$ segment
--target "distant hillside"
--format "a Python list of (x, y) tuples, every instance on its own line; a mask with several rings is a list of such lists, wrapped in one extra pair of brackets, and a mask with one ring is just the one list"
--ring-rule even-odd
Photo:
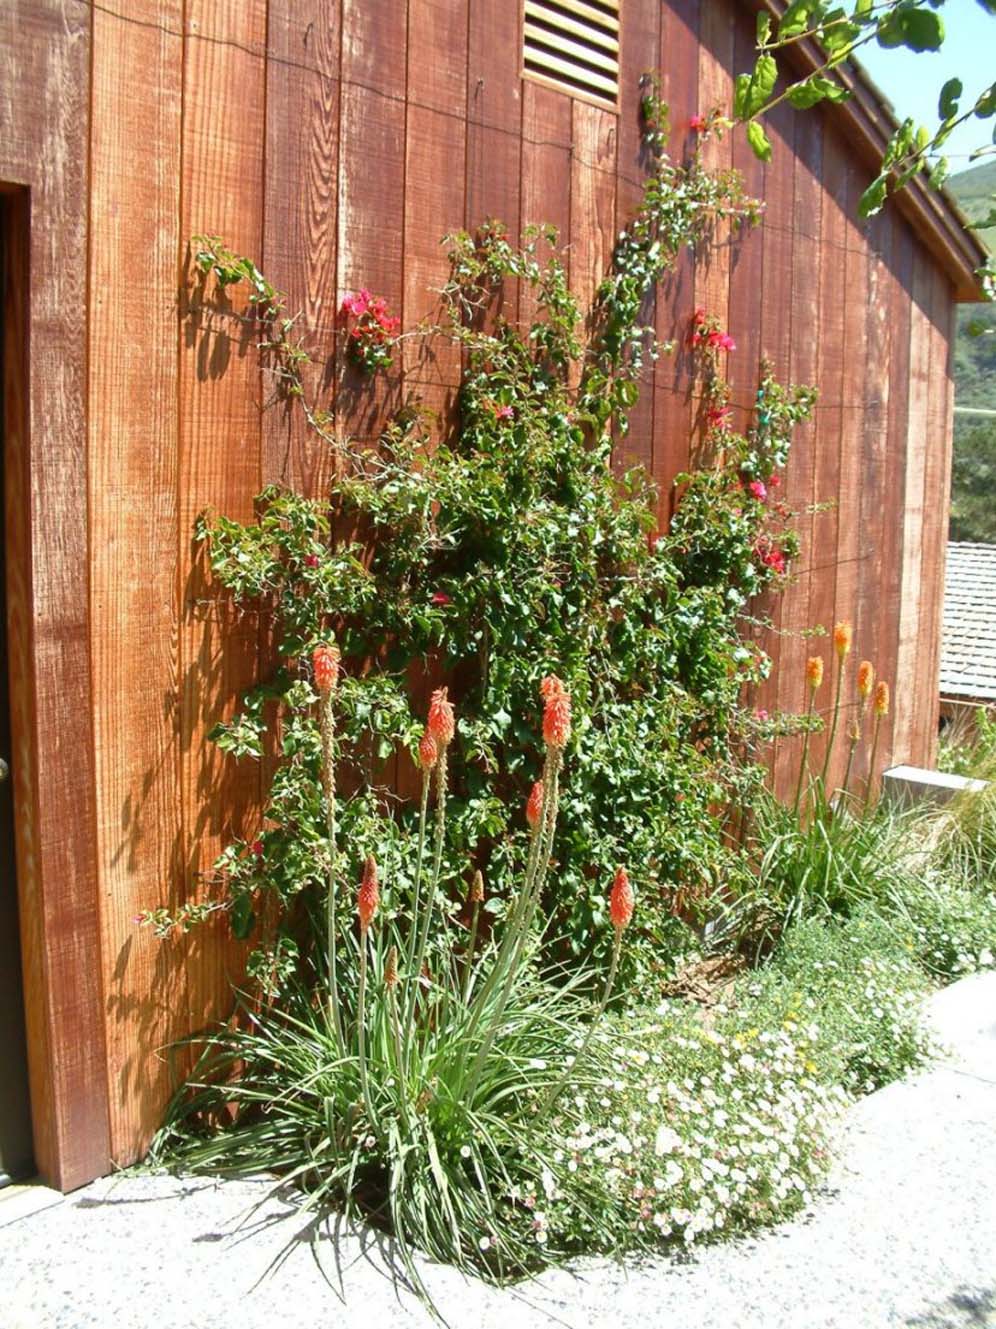
[[(966, 332), (970, 323), (978, 321), (996, 330), (996, 304), (960, 305), (958, 312), (958, 332), (955, 350), (955, 379), (956, 401), (958, 405), (996, 409), (996, 331), (991, 335), (972, 337)], [(990, 160), (983, 164), (948, 178), (948, 187), (970, 220), (985, 217), (996, 204), (996, 161)], [(996, 251), (996, 226), (976, 233), (990, 249)], [(966, 422), (962, 420), (957, 423), (963, 429)]]
[[(955, 416), (950, 532), (952, 540), (996, 542), (996, 420), (966, 416)], [(996, 303), (958, 306), (955, 352), (955, 393), (957, 405), (996, 409)], [(970, 221), (987, 215), (996, 202), (991, 196), (996, 192), (996, 161), (990, 161), (950, 178), (947, 184)], [(996, 227), (975, 233), (996, 253)], [(972, 322), (993, 328), (992, 334), (971, 337), (967, 329)]]

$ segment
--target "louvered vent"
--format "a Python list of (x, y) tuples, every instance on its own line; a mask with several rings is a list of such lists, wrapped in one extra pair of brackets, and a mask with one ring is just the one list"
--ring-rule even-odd
[(524, 0), (524, 71), (575, 96), (583, 96), (615, 110), (618, 100), (619, 51), (619, 0)]

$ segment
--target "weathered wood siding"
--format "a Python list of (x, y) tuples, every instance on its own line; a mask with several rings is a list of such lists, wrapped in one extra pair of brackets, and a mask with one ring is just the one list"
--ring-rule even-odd
[[(8, 440), (15, 637), (15, 722), (25, 750), (21, 874), (39, 1159), (46, 1174), (66, 1187), (141, 1154), (169, 1086), (162, 1046), (224, 1010), (240, 953), (215, 929), (170, 949), (133, 925), (140, 909), (198, 898), (215, 853), (229, 836), (253, 825), (259, 780), (221, 761), (204, 738), (259, 670), (259, 624), (217, 605), (191, 541), (194, 516), (208, 504), (243, 518), (262, 482), (282, 481), (320, 493), (330, 462), (292, 414), (259, 411), (266, 389), (244, 327), (187, 305), (188, 237), (214, 232), (261, 261), (329, 362), (319, 382), (328, 404), (355, 387), (336, 339), (335, 311), (344, 291), (363, 285), (382, 293), (409, 326), (430, 311), (445, 270), (442, 234), (498, 215), (514, 230), (537, 221), (559, 225), (575, 291), (589, 297), (641, 192), (637, 80), (646, 67), (660, 66), (678, 154), (690, 146), (689, 116), (729, 100), (733, 73), (748, 62), (754, 18), (735, 0), (622, 0), (622, 99), (618, 116), (521, 78), (517, 7), (508, 0), (154, 0), (9, 0), (0, 13), (0, 180), (30, 190), (30, 435)], [(855, 202), (869, 176), (838, 111), (796, 114), (784, 107), (772, 118), (773, 162), (762, 167), (738, 137), (707, 145), (710, 161), (739, 167), (768, 205), (763, 225), (740, 242), (698, 259), (686, 254), (647, 310), (663, 338), (683, 339), (695, 303), (720, 315), (740, 344), (728, 370), (739, 420), (752, 404), (759, 356), (769, 355), (779, 377), (821, 384), (815, 421), (800, 431), (783, 496), (802, 509), (803, 551), (794, 588), (772, 607), (778, 631), (766, 639), (775, 667), (756, 704), (800, 709), (805, 656), (830, 644), (799, 635), (846, 617), (855, 623), (856, 656), (873, 658), (896, 698), (881, 757), (926, 764), (933, 754), (951, 409), (950, 340), (952, 282), (895, 207), (868, 227), (855, 221)], [(645, 387), (619, 462), (647, 465), (660, 485), (661, 521), (667, 520), (673, 476), (688, 464), (693, 409), (684, 356), (663, 359)], [(442, 414), (451, 408), (460, 366), (454, 351), (429, 359), (406, 348), (401, 373), (356, 399), (343, 423), (356, 439), (373, 438), (386, 407), (413, 389)], [(510, 291), (505, 312), (529, 314), (528, 300)], [(779, 771), (789, 771), (797, 748), (782, 742)]]

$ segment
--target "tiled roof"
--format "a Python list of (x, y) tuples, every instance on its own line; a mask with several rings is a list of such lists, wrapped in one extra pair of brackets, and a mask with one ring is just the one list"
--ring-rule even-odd
[(949, 542), (947, 556), (940, 686), (941, 696), (996, 699), (996, 544)]

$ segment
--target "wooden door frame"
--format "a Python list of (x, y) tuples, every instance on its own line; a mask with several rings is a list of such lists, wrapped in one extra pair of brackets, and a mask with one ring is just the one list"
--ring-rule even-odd
[(86, 387), (90, 13), (80, 0), (10, 0), (0, 8), (0, 73), (18, 92), (0, 104), (0, 198), (16, 277), (4, 313), (6, 400), (5, 442), (8, 640), (16, 851), (26, 1024), (35, 1158), (42, 1179), (68, 1191), (110, 1170), (108, 1078), (100, 939), (90, 642)]

